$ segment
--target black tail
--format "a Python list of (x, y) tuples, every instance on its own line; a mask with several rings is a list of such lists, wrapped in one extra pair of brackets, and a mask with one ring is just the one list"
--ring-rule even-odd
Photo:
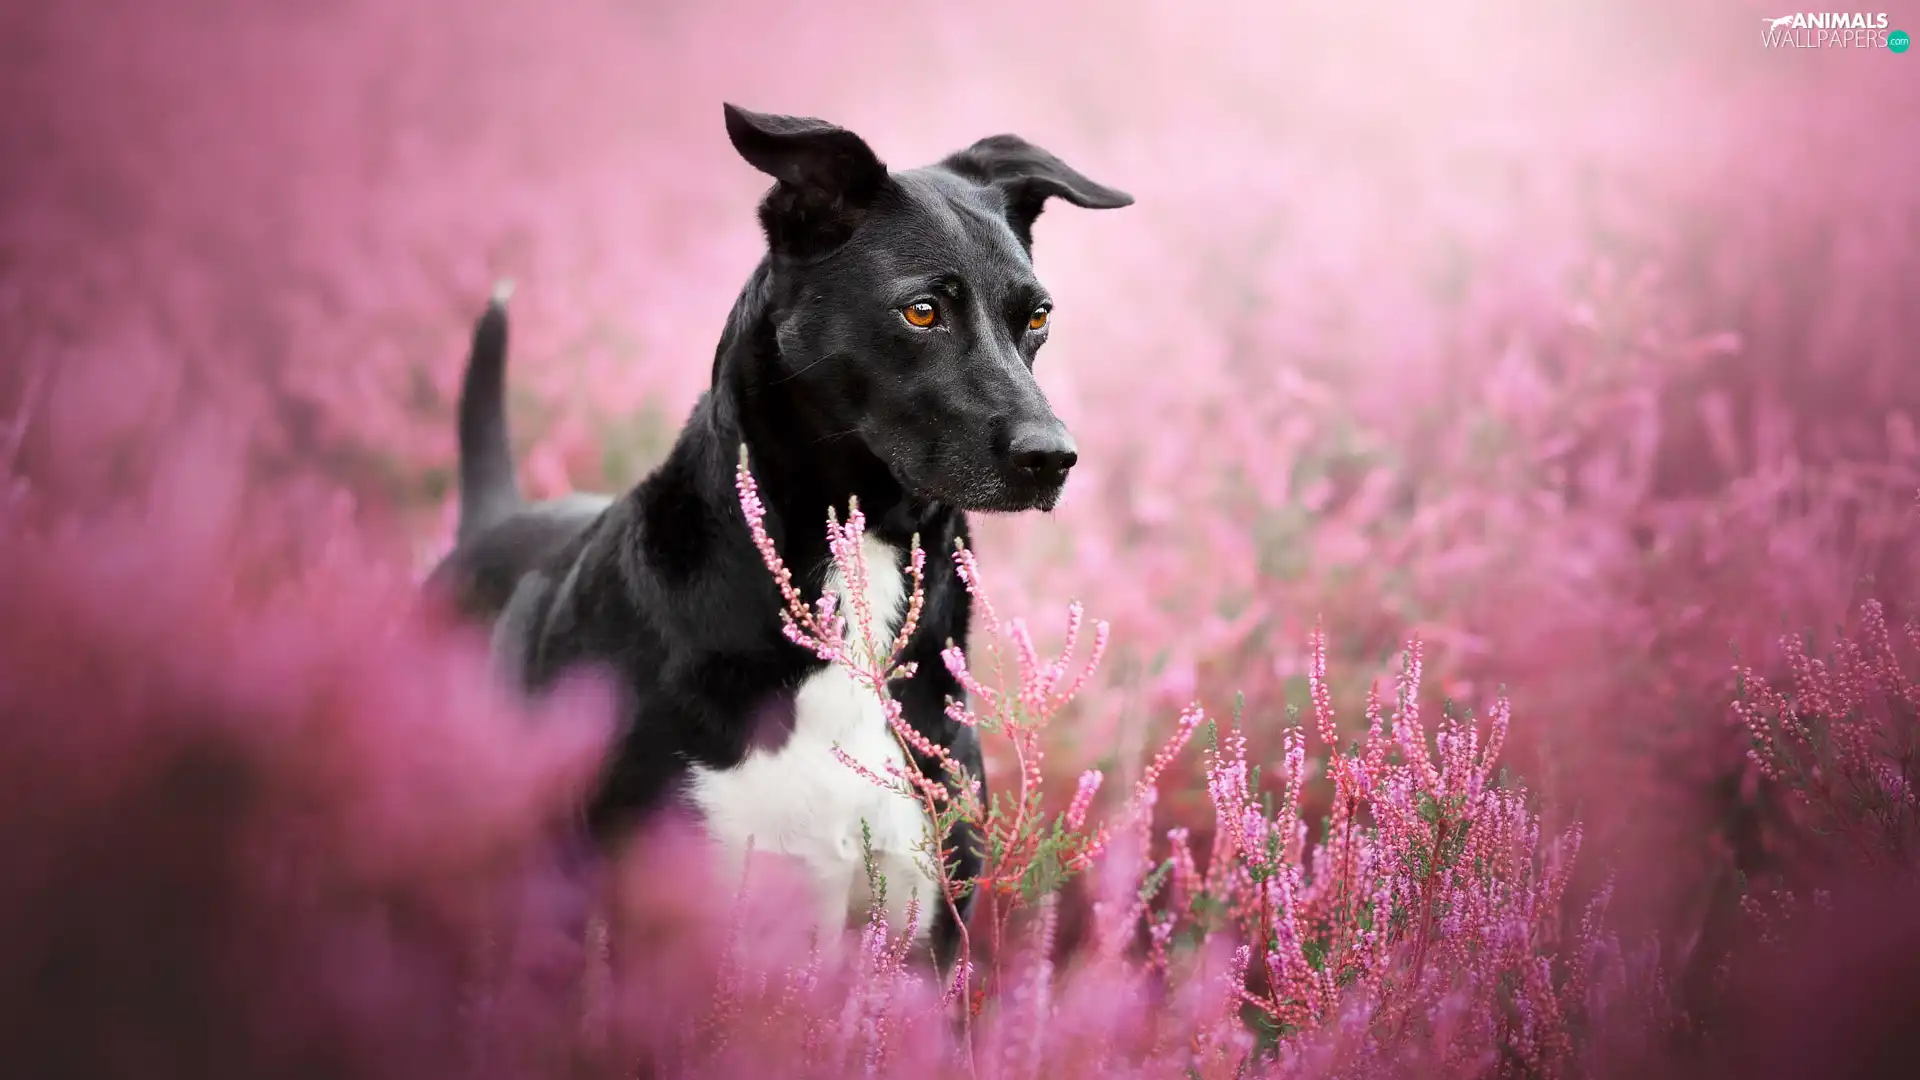
[(458, 410), (459, 479), (460, 506), (456, 538), (464, 540), (508, 516), (522, 504), (507, 428), (504, 387), (504, 373), (508, 332), (506, 303), (513, 287), (504, 281), (497, 286), (486, 310), (476, 324)]

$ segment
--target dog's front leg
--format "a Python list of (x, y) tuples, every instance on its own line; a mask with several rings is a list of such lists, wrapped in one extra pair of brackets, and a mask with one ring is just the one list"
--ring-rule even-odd
[(834, 865), (818, 868), (811, 876), (816, 893), (815, 904), (815, 933), (818, 946), (825, 956), (834, 957), (840, 954), (850, 922), (854, 917), (866, 914), (853, 910), (857, 879), (865, 872), (857, 863)]

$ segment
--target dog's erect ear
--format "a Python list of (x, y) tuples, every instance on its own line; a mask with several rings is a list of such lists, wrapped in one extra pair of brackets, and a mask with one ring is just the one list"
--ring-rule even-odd
[(1133, 196), (1093, 181), (1048, 152), (1015, 135), (1005, 134), (985, 138), (943, 160), (942, 166), (973, 181), (1000, 189), (1005, 197), (1007, 220), (1024, 246), (1031, 247), (1031, 227), (1049, 197), (1059, 197), (1081, 208), (1102, 209), (1120, 208), (1133, 204)]
[(770, 247), (778, 253), (803, 257), (826, 252), (844, 243), (889, 177), (885, 166), (865, 141), (851, 131), (818, 119), (757, 113), (727, 103), (724, 107), (727, 131), (733, 146), (746, 161), (778, 182), (760, 208)]

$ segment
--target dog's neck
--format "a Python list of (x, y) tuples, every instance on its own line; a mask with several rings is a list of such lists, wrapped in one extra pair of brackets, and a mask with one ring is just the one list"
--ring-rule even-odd
[(706, 417), (726, 456), (729, 480), (740, 443), (746, 444), (754, 478), (783, 552), (803, 566), (825, 553), (825, 526), (829, 508), (845, 519), (850, 496), (857, 496), (870, 535), (904, 549), (912, 535), (957, 510), (907, 490), (857, 432), (833, 430), (822, 424), (822, 409), (807, 399), (804, 386), (790, 377), (792, 366), (781, 356), (775, 325), (776, 308), (771, 261), (763, 259), (738, 296), (716, 351), (711, 386), (703, 402)]

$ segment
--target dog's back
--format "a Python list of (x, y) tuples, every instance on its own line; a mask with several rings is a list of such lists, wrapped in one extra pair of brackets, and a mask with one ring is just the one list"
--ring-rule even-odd
[(607, 496), (572, 494), (555, 500), (524, 505), (491, 526), (459, 542), (428, 576), (426, 588), (449, 599), (464, 617), (488, 622), (501, 615), (519, 582), (531, 571), (548, 563), (596, 521), (612, 501)]

